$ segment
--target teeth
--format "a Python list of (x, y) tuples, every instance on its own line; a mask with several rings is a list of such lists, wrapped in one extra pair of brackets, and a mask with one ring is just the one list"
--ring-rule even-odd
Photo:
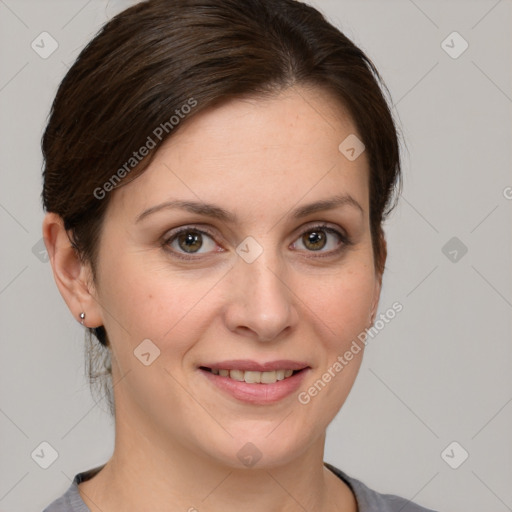
[[(268, 384), (269, 383), (273, 383), (277, 382), (277, 378), (275, 370), (270, 372), (259, 372), (260, 373), (260, 383)], [(255, 373), (259, 373), (257, 372), (255, 372)]]
[(212, 369), (211, 371), (213, 374), (225, 377), (229, 377), (234, 380), (249, 383), (254, 383), (271, 384), (289, 377), (293, 375), (293, 370), (289, 369), (282, 369), (274, 371), (261, 372), (257, 371), (227, 370), (221, 369), (222, 370)]
[(230, 370), (232, 371), (228, 371), (228, 373), (230, 377), (231, 378), (238, 381), (244, 381), (244, 374), (245, 372), (238, 370)]
[[(245, 382), (250, 383), (260, 383), (261, 381), (262, 372), (254, 371), (245, 371), (244, 374), (244, 378)], [(265, 373), (269, 373), (271, 372), (267, 372)]]

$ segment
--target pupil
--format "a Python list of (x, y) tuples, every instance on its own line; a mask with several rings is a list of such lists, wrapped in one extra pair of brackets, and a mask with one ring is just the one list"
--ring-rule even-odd
[(188, 233), (180, 235), (179, 239), (180, 246), (184, 251), (189, 252), (194, 252), (199, 249), (200, 249), (202, 245), (202, 241), (200, 239), (201, 235), (197, 233), (192, 235), (190, 231)]

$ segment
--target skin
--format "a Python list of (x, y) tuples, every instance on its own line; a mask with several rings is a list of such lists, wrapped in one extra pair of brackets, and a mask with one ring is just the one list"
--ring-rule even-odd
[[(198, 365), (230, 359), (251, 359), (264, 362), (283, 358), (307, 362), (311, 368), (299, 390), (307, 390), (349, 347), (358, 334), (370, 325), (379, 301), (382, 276), (375, 272), (369, 218), (368, 162), (366, 153), (350, 162), (337, 148), (348, 135), (359, 133), (343, 108), (327, 92), (295, 86), (270, 98), (238, 99), (192, 117), (161, 147), (147, 170), (133, 182), (113, 192), (100, 239), (97, 281), (92, 284), (90, 268), (79, 261), (70, 246), (60, 218), (51, 212), (44, 218), (43, 231), (57, 285), (73, 316), (86, 311), (86, 327), (104, 325), (110, 338), (116, 411), (116, 438), (113, 456), (98, 475), (79, 486), (82, 498), (92, 511), (139, 510), (260, 511), (357, 511), (352, 490), (323, 465), (326, 428), (343, 405), (359, 371), (363, 349), (306, 405), (299, 403), (296, 392), (274, 404), (258, 405), (244, 403), (219, 391), (198, 369)], [(171, 199), (211, 202), (238, 216), (234, 224), (180, 209), (164, 209), (135, 222), (140, 212)], [(212, 230), (213, 237), (204, 236), (193, 261), (182, 260), (172, 254), (188, 254), (184, 243), (162, 241), (173, 229), (191, 225)], [(346, 205), (295, 219), (290, 213), (299, 206), (347, 193), (363, 208)], [(308, 243), (308, 235), (317, 221), (348, 234), (353, 244), (345, 246), (336, 235), (325, 232), (326, 245)], [(143, 339), (150, 339), (160, 349), (160, 356), (147, 367), (132, 353)], [(264, 250), (252, 264), (245, 261), (234, 251), (250, 235)], [(263, 456), (253, 467), (245, 468), (236, 454), (247, 442), (252, 442)]]

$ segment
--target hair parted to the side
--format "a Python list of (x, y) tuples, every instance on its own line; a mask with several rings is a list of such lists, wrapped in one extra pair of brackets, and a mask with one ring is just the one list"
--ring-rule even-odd
[[(401, 170), (398, 132), (383, 91), (389, 93), (372, 61), (340, 31), (332, 25), (315, 8), (296, 0), (146, 0), (120, 13), (107, 23), (82, 51), (59, 86), (42, 140), (44, 161), (42, 198), (45, 210), (61, 216), (74, 248), (83, 262), (90, 264), (93, 278), (97, 278), (97, 250), (106, 209), (112, 194), (112, 184), (120, 186), (136, 178), (146, 169), (161, 144), (196, 114), (232, 98), (271, 96), (293, 85), (313, 86), (331, 93), (350, 114), (364, 143), (369, 161), (370, 223), (376, 272), (383, 274), (386, 252), (382, 222), (395, 205), (401, 188)], [(105, 328), (89, 329), (87, 370), (91, 384), (99, 383), (114, 415), (109, 342)], [(142, 152), (135, 158), (133, 153), (144, 147), (150, 150)], [(195, 108), (186, 108), (192, 97)], [(91, 339), (92, 333), (100, 343)]]

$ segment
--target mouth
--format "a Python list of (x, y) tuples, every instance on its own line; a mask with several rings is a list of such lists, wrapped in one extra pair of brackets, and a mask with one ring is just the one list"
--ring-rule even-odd
[(212, 368), (201, 366), (200, 369), (222, 377), (226, 377), (239, 382), (244, 382), (250, 384), (273, 384), (279, 381), (285, 380), (305, 370), (306, 367), (299, 370), (287, 369), (281, 369), (270, 371), (249, 371), (237, 369), (224, 369)]
[(238, 360), (198, 366), (198, 370), (214, 388), (218, 389), (221, 393), (239, 401), (255, 405), (267, 405), (278, 402), (297, 391), (303, 382), (311, 367), (306, 364), (287, 360), (276, 361), (268, 363), (258, 363), (246, 360)]

